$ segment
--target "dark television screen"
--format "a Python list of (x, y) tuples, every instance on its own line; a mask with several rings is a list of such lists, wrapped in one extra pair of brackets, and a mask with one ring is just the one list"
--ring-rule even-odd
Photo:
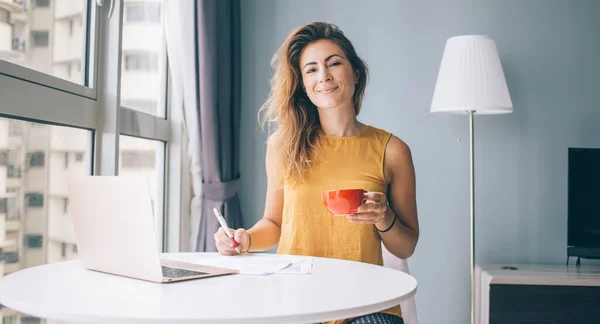
[(574, 247), (600, 247), (600, 148), (596, 149), (588, 148), (569, 148), (568, 159), (568, 245)]

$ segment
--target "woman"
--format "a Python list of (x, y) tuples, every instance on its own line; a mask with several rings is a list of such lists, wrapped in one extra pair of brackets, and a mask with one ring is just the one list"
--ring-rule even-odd
[[(367, 65), (358, 57), (352, 44), (335, 25), (318, 22), (299, 27), (291, 33), (271, 61), (276, 70), (271, 82), (272, 88), (268, 99), (261, 109), (268, 123), (276, 123), (277, 129), (269, 138), (266, 152), (267, 192), (263, 218), (248, 230), (238, 229), (233, 235), (243, 251), (264, 251), (279, 243), (277, 253), (336, 258), (383, 265), (381, 241), (391, 253), (400, 258), (407, 258), (414, 253), (419, 234), (415, 193), (415, 178), (410, 149), (403, 141), (383, 130), (360, 123), (356, 118), (360, 111), (368, 77)], [(367, 190), (364, 201), (356, 214), (343, 217), (333, 216), (324, 208), (321, 198), (321, 191), (343, 188), (359, 188)], [(396, 306), (378, 313), (352, 319), (339, 320), (335, 323), (363, 323), (379, 321), (383, 323), (402, 323), (400, 306)], [(227, 255), (237, 254), (230, 240), (220, 228), (214, 236), (218, 252)]]

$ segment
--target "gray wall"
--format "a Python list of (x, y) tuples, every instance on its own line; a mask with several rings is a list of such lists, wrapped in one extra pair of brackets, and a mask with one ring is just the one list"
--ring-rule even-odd
[(266, 135), (257, 126), (257, 112), (269, 91), (270, 58), (292, 29), (308, 22), (320, 20), (337, 24), (353, 42), (359, 54), (370, 65), (371, 77), (360, 121), (392, 132), (408, 143), (412, 150), (416, 169), (418, 206), (421, 235), (415, 254), (410, 260), (411, 271), (418, 281), (417, 306), (421, 323), (469, 323), (469, 179), (468, 116), (430, 114), (429, 106), (446, 37), (463, 34), (488, 34), (496, 40), (514, 104), (514, 114), (481, 116), (475, 118), (476, 182), (476, 255), (478, 263), (537, 263), (562, 264), (566, 261), (567, 187), (567, 148), (571, 146), (600, 147), (600, 109), (597, 95), (600, 91), (600, 1), (518, 0), (337, 1), (260, 1), (242, 0), (243, 51), (241, 197), (246, 226), (251, 226), (262, 216), (266, 185), (264, 161)]

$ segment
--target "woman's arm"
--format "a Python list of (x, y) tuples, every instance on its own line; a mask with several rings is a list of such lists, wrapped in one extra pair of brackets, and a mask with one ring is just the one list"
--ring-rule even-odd
[(283, 188), (280, 184), (280, 166), (278, 162), (275, 135), (277, 134), (273, 134), (267, 143), (266, 158), (267, 190), (265, 202), (265, 208), (263, 218), (247, 231), (251, 238), (250, 251), (263, 251), (272, 247), (278, 243), (280, 238), (283, 207)]
[(380, 230), (386, 230), (391, 224), (397, 216), (396, 222), (390, 230), (384, 233), (379, 234), (386, 248), (391, 253), (400, 258), (405, 259), (411, 256), (414, 252), (419, 236), (419, 225), (417, 216), (415, 174), (410, 148), (401, 140), (395, 136), (391, 136), (386, 148), (384, 162), (384, 171), (388, 184), (388, 198), (389, 208), (386, 208), (386, 217), (375, 226)]

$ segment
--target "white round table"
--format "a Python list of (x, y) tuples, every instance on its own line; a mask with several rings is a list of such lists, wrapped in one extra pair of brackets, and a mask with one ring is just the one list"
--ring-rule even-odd
[[(25, 269), (0, 278), (0, 304), (23, 313), (43, 318), (82, 323), (293, 323), (312, 323), (358, 316), (382, 310), (396, 305), (416, 292), (417, 282), (413, 277), (397, 270), (357, 262), (313, 257), (312, 273), (304, 275), (279, 275), (255, 276), (238, 274), (163, 284), (154, 283), (86, 270), (76, 261), (62, 262)], [(200, 253), (163, 254), (164, 258), (183, 261), (199, 261)], [(270, 255), (275, 258), (282, 256)]]

